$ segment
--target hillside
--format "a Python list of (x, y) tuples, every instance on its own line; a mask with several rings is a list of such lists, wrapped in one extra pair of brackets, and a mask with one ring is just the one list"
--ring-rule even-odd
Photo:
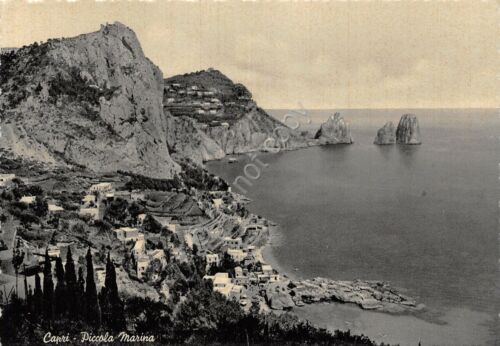
[(3, 93), (0, 98), (2, 136), (0, 147), (10, 151), (12, 155), (36, 160), (55, 165), (77, 164), (98, 171), (115, 171), (119, 169), (159, 177), (172, 177), (179, 167), (170, 157), (166, 141), (167, 133), (167, 120), (162, 109), (163, 79), (161, 71), (145, 57), (135, 33), (122, 23), (101, 26), (99, 31), (65, 39), (53, 39), (41, 44), (36, 43), (2, 55), (0, 71), (0, 83)]
[[(221, 158), (228, 154), (237, 154), (261, 150), (271, 150), (275, 148), (288, 149), (293, 149), (307, 146), (307, 139), (284, 125), (267, 114), (263, 109), (259, 108), (246, 87), (232, 81), (218, 70), (209, 69), (192, 73), (172, 77), (165, 79), (164, 92), (164, 110), (173, 116), (170, 120), (173, 124), (170, 128), (175, 130), (170, 135), (168, 141), (170, 148), (180, 156), (187, 156), (198, 162)], [(287, 141), (279, 140), (287, 137)]]

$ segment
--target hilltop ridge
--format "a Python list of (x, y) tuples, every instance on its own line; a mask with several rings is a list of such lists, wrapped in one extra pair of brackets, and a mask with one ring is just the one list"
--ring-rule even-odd
[[(176, 133), (170, 137), (168, 141), (171, 148), (180, 155), (189, 157), (198, 162), (221, 158), (228, 154), (238, 154), (260, 150), (293, 149), (308, 146), (307, 139), (272, 117), (257, 105), (250, 92), (245, 86), (239, 83), (235, 83), (220, 71), (211, 69), (165, 78), (164, 93), (164, 106), (165, 112), (171, 114)], [(283, 141), (283, 137), (289, 140)]]
[(0, 84), (4, 92), (0, 97), (0, 108), (2, 115), (2, 128), (5, 134), (0, 145), (14, 155), (35, 159), (53, 164), (79, 164), (96, 171), (115, 171), (120, 169), (158, 177), (172, 177), (179, 167), (170, 157), (166, 141), (167, 123), (162, 107), (163, 85), (162, 72), (146, 57), (134, 32), (122, 23), (117, 23), (101, 26), (100, 30), (71, 38), (51, 39), (41, 44), (36, 43), (2, 55), (2, 60)]

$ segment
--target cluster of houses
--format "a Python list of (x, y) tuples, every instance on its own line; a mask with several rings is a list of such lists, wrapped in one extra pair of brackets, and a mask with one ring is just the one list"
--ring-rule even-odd
[(209, 115), (221, 117), (224, 113), (223, 104), (220, 99), (216, 97), (218, 89), (212, 88), (205, 90), (196, 85), (186, 86), (179, 83), (173, 83), (165, 85), (166, 99), (165, 106), (174, 116), (185, 115), (191, 115), (195, 114), (200, 115)]
[(269, 264), (263, 263), (261, 258), (257, 253), (255, 245), (244, 246), (241, 237), (225, 237), (223, 243), (222, 254), (216, 253), (207, 253), (205, 257), (207, 265), (207, 269), (213, 266), (216, 267), (221, 264), (221, 256), (227, 254), (237, 265), (234, 269), (234, 276), (231, 277), (228, 272), (218, 272), (213, 275), (206, 275), (204, 279), (213, 281), (213, 290), (218, 292), (229, 298), (240, 302), (241, 306), (248, 306), (249, 301), (246, 292), (252, 288), (265, 289), (269, 283), (278, 283), (282, 280), (279, 274)]

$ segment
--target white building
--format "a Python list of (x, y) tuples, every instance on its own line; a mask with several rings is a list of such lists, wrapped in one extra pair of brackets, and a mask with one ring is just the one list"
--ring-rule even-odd
[(242, 238), (240, 237), (234, 238), (228, 237), (226, 237), (222, 240), (224, 241), (224, 245), (230, 248), (237, 248), (237, 249), (241, 248), (242, 242)]
[(51, 213), (56, 213), (64, 211), (64, 208), (61, 207), (54, 204), (48, 204), (48, 212)]
[(105, 283), (106, 272), (105, 268), (100, 267), (96, 267), (95, 269), (96, 281), (96, 286), (100, 288), (103, 287), (104, 287)]
[[(114, 230), (115, 234), (120, 241), (125, 242), (132, 241), (136, 241), (141, 237), (137, 228), (127, 227), (123, 227)], [(142, 233), (142, 237), (144, 236)]]
[(220, 262), (220, 258), (218, 254), (207, 254), (206, 257), (207, 267), (209, 267), (213, 265), (218, 266)]
[(143, 256), (137, 259), (137, 277), (140, 279), (142, 279), (150, 262), (148, 257), (147, 256)]
[(0, 187), (4, 187), (10, 184), (12, 180), (16, 177), (15, 174), (0, 174)]
[(95, 184), (90, 187), (89, 190), (91, 192), (103, 192), (101, 193), (107, 192), (111, 192), (113, 189), (112, 183), (107, 182), (103, 182), (101, 183)]
[(213, 199), (212, 201), (215, 207), (215, 208), (219, 209), (223, 204), (223, 199), (219, 198), (215, 198), (217, 199)]
[(95, 205), (96, 201), (96, 196), (92, 194), (88, 194), (84, 196), (82, 200), (82, 203), (86, 205), (87, 204), (94, 203)]
[(31, 204), (35, 203), (36, 199), (36, 197), (34, 196), (22, 196), (19, 202), (23, 203), (27, 205), (31, 205)]
[(239, 249), (229, 249), (228, 248), (227, 253), (235, 262), (240, 262), (244, 260), (246, 258), (247, 254), (246, 252)]
[(81, 215), (86, 215), (90, 216), (93, 220), (98, 220), (102, 219), (102, 214), (100, 208), (96, 207), (92, 207), (94, 208), (80, 208), (79, 213)]

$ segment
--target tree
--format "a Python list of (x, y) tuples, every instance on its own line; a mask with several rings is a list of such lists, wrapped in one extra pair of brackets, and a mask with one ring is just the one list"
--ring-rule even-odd
[(101, 292), (101, 304), (103, 319), (103, 324), (115, 331), (121, 331), (126, 327), (123, 304), (119, 296), (116, 280), (116, 273), (114, 264), (111, 260), (109, 252), (108, 253), (106, 267), (106, 271), (105, 284)]
[(24, 250), (23, 252), (20, 246), (20, 241), (21, 240), (17, 239), (16, 246), (13, 251), (12, 263), (15, 271), (16, 279), (16, 286), (15, 290), (17, 295), (18, 285), (18, 275), (19, 269), (24, 260)]
[(39, 217), (45, 217), (48, 211), (48, 205), (44, 198), (42, 196), (38, 195), (35, 199), (35, 203), (34, 203), (32, 208), (35, 215)]
[(35, 290), (33, 296), (33, 311), (36, 316), (40, 316), (42, 314), (43, 308), (43, 294), (41, 286), (40, 277), (38, 273), (36, 273), (35, 278)]
[(84, 278), (83, 269), (81, 266), (78, 271), (78, 279), (76, 287), (76, 295), (75, 306), (78, 317), (80, 318), (84, 317), (85, 311), (84, 307), (85, 297), (85, 282)]
[(94, 271), (91, 251), (89, 247), (86, 257), (86, 263), (87, 275), (86, 279), (85, 300), (85, 315), (87, 323), (91, 325), (96, 327), (100, 325), (100, 314), (98, 301), (97, 290), (94, 277)]
[(54, 298), (55, 311), (55, 315), (60, 316), (64, 314), (66, 309), (67, 303), (67, 289), (65, 283), (65, 275), (63, 266), (61, 258), (57, 256), (56, 261), (56, 267), (55, 267), (57, 283), (56, 286)]
[(48, 254), (48, 249), (46, 249), (45, 258), (44, 268), (43, 272), (44, 276), (43, 281), (43, 311), (45, 319), (50, 323), (52, 319), (53, 315), (53, 299), (54, 285), (52, 279), (52, 273), (51, 262), (50, 258)]
[(146, 232), (155, 233), (160, 233), (162, 230), (162, 225), (152, 216), (148, 214), (144, 219), (143, 224), (143, 228)]
[(77, 279), (76, 275), (74, 262), (72, 256), (71, 247), (68, 248), (66, 259), (65, 270), (65, 280), (67, 292), (67, 299), (70, 304), (68, 304), (67, 310), (70, 315), (77, 313), (75, 305), (70, 302), (77, 303), (78, 299), (77, 294), (78, 294)]

